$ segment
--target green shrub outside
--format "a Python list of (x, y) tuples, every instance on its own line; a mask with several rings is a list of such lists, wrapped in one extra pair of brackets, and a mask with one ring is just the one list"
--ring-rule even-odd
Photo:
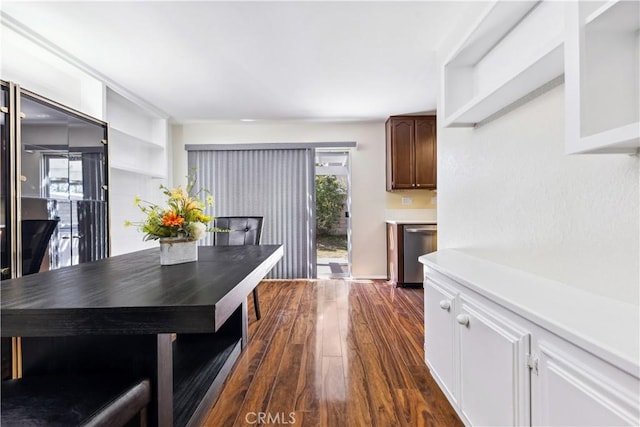
[(339, 222), (346, 198), (346, 190), (344, 184), (337, 177), (330, 175), (316, 175), (316, 225), (318, 235), (331, 235), (335, 227)]

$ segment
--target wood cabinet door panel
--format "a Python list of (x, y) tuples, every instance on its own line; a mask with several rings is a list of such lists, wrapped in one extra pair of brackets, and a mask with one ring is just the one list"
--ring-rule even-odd
[(417, 188), (436, 188), (437, 173), (436, 168), (437, 159), (436, 158), (436, 124), (435, 117), (416, 120), (415, 133), (415, 183)]
[(391, 136), (392, 188), (399, 189), (413, 188), (414, 180), (414, 157), (413, 150), (415, 131), (415, 120), (395, 119), (391, 121)]
[(385, 124), (386, 134), (386, 190), (407, 189), (432, 189), (436, 188), (437, 173), (436, 169), (437, 157), (436, 116), (391, 116)]

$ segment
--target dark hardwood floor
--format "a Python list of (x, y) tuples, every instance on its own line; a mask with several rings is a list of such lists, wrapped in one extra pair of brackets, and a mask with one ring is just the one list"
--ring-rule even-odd
[(211, 427), (253, 425), (318, 426), (462, 426), (461, 422), (432, 378), (424, 362), (423, 290), (396, 288), (383, 281), (316, 280), (312, 281), (264, 281), (259, 285), (262, 319), (255, 321), (253, 307), (249, 306), (249, 343), (224, 386), (219, 398), (208, 414), (204, 424)]

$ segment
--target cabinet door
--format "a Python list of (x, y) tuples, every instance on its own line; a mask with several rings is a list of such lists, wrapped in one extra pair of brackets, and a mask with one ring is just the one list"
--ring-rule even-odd
[(436, 163), (436, 123), (435, 116), (416, 120), (415, 137), (415, 183), (417, 188), (436, 188), (437, 178)]
[(604, 363), (582, 350), (575, 348), (563, 348), (545, 340), (538, 340), (536, 351), (538, 358), (538, 374), (532, 376), (532, 409), (534, 425), (557, 426), (623, 426), (640, 425), (640, 410), (638, 406), (638, 389), (637, 380), (611, 366)]
[(390, 119), (390, 133), (389, 150), (391, 166), (391, 187), (394, 189), (406, 189), (414, 187), (414, 151), (415, 121), (412, 119)]
[(433, 376), (451, 400), (455, 401), (455, 392), (454, 388), (455, 380), (454, 329), (455, 297), (455, 291), (438, 284), (427, 278), (424, 285), (425, 327), (425, 360)]
[(460, 354), (460, 389), (458, 394), (462, 413), (471, 425), (498, 426), (530, 425), (530, 388), (530, 376), (526, 361), (530, 345), (530, 334), (519, 326), (505, 317), (499, 307), (474, 301), (461, 294), (459, 310), (456, 319), (459, 334)]

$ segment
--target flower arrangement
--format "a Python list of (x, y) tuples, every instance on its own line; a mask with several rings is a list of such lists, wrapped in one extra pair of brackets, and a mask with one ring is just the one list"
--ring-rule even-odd
[[(208, 229), (207, 225), (212, 221), (213, 217), (204, 214), (204, 207), (213, 205), (213, 198), (208, 190), (201, 189), (194, 193), (192, 191), (195, 184), (195, 178), (188, 176), (188, 183), (185, 190), (180, 187), (170, 189), (163, 185), (159, 187), (168, 198), (167, 203), (165, 207), (143, 200), (139, 196), (134, 199), (136, 206), (146, 215), (146, 219), (140, 223), (125, 222), (125, 226), (137, 225), (141, 231), (145, 234), (143, 240), (153, 240), (169, 238), (181, 238), (185, 241), (194, 241), (203, 237), (206, 231), (216, 231), (212, 229)], [(206, 202), (197, 197), (202, 193), (206, 193)]]

